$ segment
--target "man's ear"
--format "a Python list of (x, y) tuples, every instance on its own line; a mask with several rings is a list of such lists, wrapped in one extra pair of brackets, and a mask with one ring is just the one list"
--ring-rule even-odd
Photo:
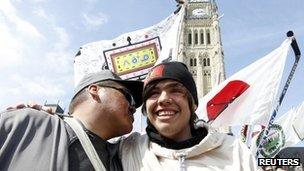
[(99, 100), (99, 97), (98, 92), (99, 88), (97, 84), (91, 84), (90, 86), (89, 84), (88, 91), (89, 93), (94, 100)]

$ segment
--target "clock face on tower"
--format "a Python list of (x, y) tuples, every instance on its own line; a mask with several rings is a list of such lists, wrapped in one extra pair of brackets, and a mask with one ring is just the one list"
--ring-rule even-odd
[(200, 17), (206, 14), (205, 10), (201, 8), (197, 8), (197, 9), (192, 10), (192, 15), (198, 17)]

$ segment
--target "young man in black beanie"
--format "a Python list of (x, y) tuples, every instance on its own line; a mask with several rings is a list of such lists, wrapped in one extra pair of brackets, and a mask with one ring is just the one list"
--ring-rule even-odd
[(169, 171), (174, 170), (186, 170), (190, 171), (199, 170), (256, 170), (255, 161), (249, 150), (244, 144), (230, 136), (217, 132), (205, 124), (200, 125), (196, 125), (197, 116), (194, 112), (198, 105), (197, 90), (192, 76), (185, 65), (179, 62), (170, 62), (166, 63), (162, 63), (152, 68), (145, 80), (144, 84), (142, 113), (148, 117), (147, 121), (148, 125), (146, 129), (147, 135), (140, 135), (135, 133), (122, 141), (120, 150), (122, 158), (122, 163), (124, 170), (165, 170)]

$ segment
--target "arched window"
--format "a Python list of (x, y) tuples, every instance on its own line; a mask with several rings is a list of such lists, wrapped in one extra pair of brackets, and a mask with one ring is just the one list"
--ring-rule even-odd
[(194, 66), (197, 66), (197, 60), (198, 59), (194, 58)]
[(203, 55), (203, 66), (210, 66), (210, 60), (209, 56), (207, 52), (206, 51)]
[(192, 43), (192, 34), (190, 33), (188, 33), (188, 45), (191, 45)]
[(207, 40), (207, 44), (211, 44), (211, 39), (210, 30), (208, 28), (206, 31)]
[(190, 66), (193, 66), (193, 60), (194, 59), (190, 58)]
[(196, 29), (194, 36), (195, 34), (194, 40), (195, 38), (195, 43), (197, 46), (198, 42), (198, 33)]
[(200, 44), (204, 44), (204, 34), (203, 30), (200, 30)]

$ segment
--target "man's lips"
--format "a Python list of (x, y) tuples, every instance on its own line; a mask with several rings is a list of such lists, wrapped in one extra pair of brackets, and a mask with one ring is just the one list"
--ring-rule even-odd
[(160, 109), (162, 110), (158, 110), (156, 113), (157, 118), (161, 121), (164, 122), (170, 122), (171, 120), (171, 119), (175, 118), (178, 112), (177, 110), (169, 109)]
[(176, 111), (170, 110), (161, 110), (157, 112), (157, 116), (174, 116), (176, 113)]

